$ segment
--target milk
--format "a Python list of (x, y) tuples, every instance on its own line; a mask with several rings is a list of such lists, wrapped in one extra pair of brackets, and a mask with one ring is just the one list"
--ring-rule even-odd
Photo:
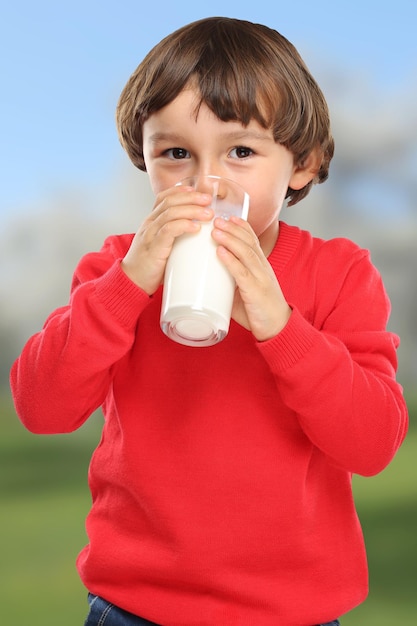
[(211, 235), (213, 223), (202, 223), (198, 233), (185, 234), (177, 238), (166, 266), (161, 316), (161, 326), (163, 331), (174, 340), (185, 345), (209, 346), (223, 339), (228, 333), (235, 288), (235, 281), (217, 256), (215, 243)]
[[(216, 250), (217, 246), (212, 237), (213, 222), (201, 222), (199, 231), (195, 233), (187, 233), (176, 238), (165, 269), (163, 296), (160, 321), (163, 332), (174, 341), (189, 346), (210, 346), (222, 340), (228, 333), (235, 289), (235, 281), (217, 256)], [(246, 220), (249, 208), (249, 196), (238, 184), (228, 179), (210, 175), (190, 178), (178, 183), (212, 195), (211, 207), (216, 217), (220, 216), (226, 219), (233, 215), (238, 216)]]

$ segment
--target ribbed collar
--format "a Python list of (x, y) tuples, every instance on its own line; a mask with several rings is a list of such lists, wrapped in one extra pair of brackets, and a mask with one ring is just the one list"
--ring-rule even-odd
[(277, 240), (273, 249), (268, 257), (270, 264), (274, 268), (276, 275), (279, 275), (285, 268), (288, 263), (295, 253), (299, 245), (301, 237), (301, 231), (298, 227), (289, 225), (281, 221), (279, 223), (279, 231)]

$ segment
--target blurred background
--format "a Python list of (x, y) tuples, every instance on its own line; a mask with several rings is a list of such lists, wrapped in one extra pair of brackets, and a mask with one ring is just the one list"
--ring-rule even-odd
[(8, 370), (28, 337), (40, 328), (49, 311), (67, 302), (72, 272), (83, 253), (99, 248), (106, 235), (119, 232), (134, 232), (153, 204), (146, 175), (134, 169), (118, 143), (114, 120), (115, 104), (126, 81), (148, 50), (167, 34), (186, 23), (211, 15), (225, 15), (263, 23), (277, 29), (295, 44), (324, 92), (331, 111), (336, 150), (327, 183), (316, 187), (300, 205), (282, 210), (282, 219), (308, 229), (321, 237), (347, 236), (371, 251), (373, 261), (381, 272), (392, 303), (390, 329), (400, 335), (399, 379), (404, 387), (412, 418), (409, 436), (392, 464), (380, 476), (369, 479), (355, 478), (355, 494), (368, 548), (371, 576), (370, 599), (342, 620), (344, 625), (386, 626), (417, 619), (415, 593), (417, 581), (417, 496), (415, 462), (417, 451), (416, 412), (417, 344), (417, 202), (417, 70), (416, 5), (410, 0), (354, 0), (343, 5), (330, 1), (260, 2), (213, 1), (204, 7), (186, 2), (147, 4), (134, 0), (66, 2), (15, 0), (0, 7), (0, 421), (0, 486), (2, 529), (0, 541), (0, 597), (5, 624), (56, 626), (58, 610), (60, 626), (82, 625), (86, 609), (85, 592), (77, 578), (73, 560), (85, 542), (84, 519), (90, 505), (86, 479), (89, 458), (99, 436), (101, 419), (97, 414), (77, 434), (39, 438), (24, 431), (13, 410), (8, 385)]

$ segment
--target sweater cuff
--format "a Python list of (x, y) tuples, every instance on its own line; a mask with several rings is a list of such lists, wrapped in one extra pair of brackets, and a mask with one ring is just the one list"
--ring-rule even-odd
[(136, 323), (139, 316), (146, 307), (151, 299), (149, 295), (132, 281), (128, 277), (121, 268), (121, 259), (118, 259), (105, 274), (95, 280), (95, 292), (98, 299), (108, 312), (118, 319), (119, 322), (126, 327), (130, 327)]
[(292, 311), (290, 318), (286, 325), (280, 333), (271, 339), (264, 342), (259, 342), (256, 344), (259, 350), (274, 372), (278, 372), (283, 371), (293, 366), (310, 351), (314, 344), (316, 339), (317, 330), (308, 322), (304, 319), (299, 310), (290, 304)]

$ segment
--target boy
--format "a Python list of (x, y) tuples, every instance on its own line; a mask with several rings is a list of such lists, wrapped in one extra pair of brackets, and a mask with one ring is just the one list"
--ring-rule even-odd
[[(407, 413), (400, 386), (395, 382), (397, 337), (386, 331), (389, 303), (380, 278), (367, 253), (346, 239), (324, 241), (277, 220), (284, 200), (293, 205), (307, 194), (312, 184), (326, 180), (333, 149), (326, 101), (294, 47), (280, 34), (264, 26), (226, 18), (209, 18), (187, 25), (158, 43), (127, 82), (118, 104), (117, 123), (122, 144), (135, 165), (147, 171), (156, 197), (153, 209), (135, 235), (109, 237), (100, 252), (85, 255), (75, 272), (70, 303), (51, 314), (42, 331), (30, 339), (12, 369), (11, 380), (17, 411), (26, 427), (36, 433), (70, 432), (77, 428), (101, 405), (105, 416), (102, 439), (92, 458), (89, 479), (93, 501), (87, 524), (89, 543), (78, 557), (78, 571), (89, 592), (90, 612), (85, 625), (244, 626), (307, 626), (338, 623), (336, 618), (362, 602), (367, 594), (366, 555), (351, 492), (351, 474), (374, 475), (390, 462), (406, 434)], [(163, 270), (175, 239), (213, 218), (208, 196), (176, 183), (197, 173), (224, 176), (241, 184), (250, 195), (249, 221), (215, 219), (212, 233), (219, 257), (237, 283), (229, 335), (211, 348), (191, 348), (174, 343), (159, 330)]]

